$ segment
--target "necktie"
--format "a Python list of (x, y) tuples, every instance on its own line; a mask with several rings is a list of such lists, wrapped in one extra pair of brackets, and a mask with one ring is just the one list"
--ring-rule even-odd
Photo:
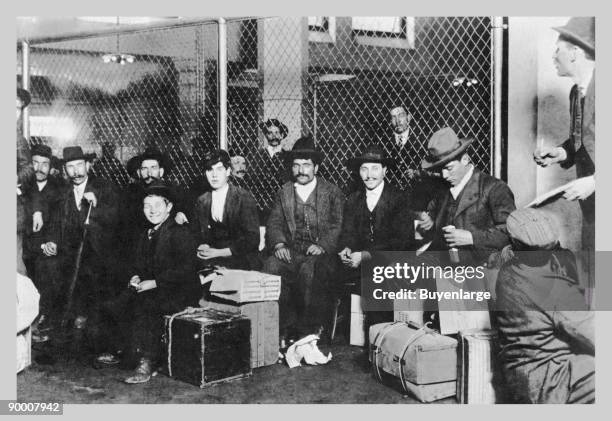
[(147, 232), (148, 238), (150, 240), (154, 234), (156, 230), (153, 228), (149, 228)]
[(75, 191), (75, 195), (76, 205), (78, 210), (81, 210), (83, 195), (83, 194), (79, 188), (78, 187), (73, 191)]

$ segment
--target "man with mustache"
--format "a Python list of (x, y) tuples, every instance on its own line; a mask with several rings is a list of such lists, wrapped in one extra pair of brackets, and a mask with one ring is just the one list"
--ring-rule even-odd
[(340, 188), (316, 176), (324, 154), (316, 149), (310, 135), (297, 140), (292, 151), (288, 152), (288, 159), (295, 182), (286, 182), (278, 193), (266, 227), (266, 244), (272, 254), (265, 262), (263, 271), (282, 276), (281, 296), (279, 300), (280, 322), (281, 333), (286, 338), (320, 331), (331, 303), (324, 283), (329, 279), (332, 271), (343, 219), (344, 197)]
[[(51, 241), (51, 221), (57, 219), (60, 208), (61, 195), (66, 187), (65, 181), (60, 177), (55, 177), (50, 175), (53, 157), (51, 147), (39, 144), (33, 146), (31, 150), (33, 168), (35, 179), (24, 187), (25, 206), (28, 214), (32, 212), (34, 206), (38, 206), (42, 209), (43, 221), (42, 230), (34, 231), (32, 227), (26, 227), (26, 236), (24, 242), (24, 259), (29, 274), (41, 295), (40, 304), (40, 314), (38, 326), (38, 331), (42, 332), (45, 327), (53, 328), (61, 316), (61, 306), (63, 289), (60, 260), (57, 254), (57, 248)], [(49, 336), (34, 331), (33, 340), (44, 342)]]
[[(84, 329), (87, 318), (97, 311), (97, 307), (105, 300), (114, 295), (117, 290), (114, 271), (116, 267), (117, 253), (116, 229), (118, 222), (120, 201), (115, 185), (101, 178), (90, 176), (91, 162), (96, 154), (85, 154), (80, 146), (71, 146), (63, 148), (63, 158), (64, 170), (70, 182), (71, 187), (65, 189), (60, 197), (58, 218), (52, 222), (50, 240), (45, 245), (43, 251), (49, 254), (55, 253), (62, 258), (65, 279), (68, 284), (74, 275), (79, 246), (83, 242), (83, 247), (70, 316), (74, 318), (74, 328)], [(83, 241), (85, 228), (88, 232)], [(89, 215), (88, 226), (84, 225)]]
[(180, 226), (191, 221), (190, 214), (192, 206), (188, 204), (189, 200), (183, 189), (164, 180), (164, 176), (167, 176), (170, 167), (169, 162), (165, 154), (155, 147), (149, 147), (138, 157), (134, 163), (139, 180), (127, 190), (124, 197), (125, 209), (125, 214), (122, 218), (122, 226), (121, 230), (122, 244), (126, 256), (130, 259), (134, 247), (142, 231), (150, 226), (142, 211), (142, 201), (145, 195), (145, 189), (155, 181), (163, 180), (173, 190), (174, 204), (172, 211), (172, 216)]
[(260, 235), (256, 203), (251, 193), (228, 182), (232, 173), (229, 154), (223, 150), (216, 150), (208, 153), (204, 158), (203, 163), (207, 180), (212, 190), (201, 195), (196, 202), (194, 216), (194, 231), (198, 238), (197, 256), (200, 260), (200, 266), (209, 265), (218, 265), (238, 269), (258, 269), (256, 255), (258, 248)]

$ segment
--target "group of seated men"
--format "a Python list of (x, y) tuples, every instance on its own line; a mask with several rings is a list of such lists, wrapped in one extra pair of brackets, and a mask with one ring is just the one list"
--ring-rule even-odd
[[(36, 180), (22, 190), (27, 203), (42, 203), (43, 225), (28, 230), (24, 243), (24, 259), (41, 294), (41, 312), (47, 320), (39, 322), (39, 335), (44, 335), (44, 324), (54, 326), (69, 318), (75, 329), (86, 330), (98, 363), (116, 364), (118, 351), (131, 352), (137, 362), (135, 372), (125, 381), (132, 384), (149, 381), (161, 353), (162, 317), (197, 304), (203, 293), (197, 275), (198, 270), (213, 265), (277, 274), (282, 277), (279, 322), (282, 336), (296, 338), (312, 332), (323, 334), (331, 321), (331, 307), (340, 283), (359, 276), (359, 267), (376, 251), (413, 251), (422, 245), (415, 240), (415, 220), (422, 235), (431, 242), (430, 250), (458, 249), (462, 264), (479, 264), (511, 245), (511, 235), (505, 224), (515, 209), (513, 193), (504, 182), (477, 170), (470, 160), (470, 140), (461, 138), (449, 127), (436, 131), (428, 142), (429, 155), (422, 160), (422, 169), (440, 172), (446, 184), (423, 209), (413, 204), (418, 201), (384, 179), (394, 162), (380, 145), (371, 144), (345, 164), (359, 176), (364, 186), (346, 197), (335, 184), (316, 175), (325, 157), (309, 136), (300, 138), (284, 156), (292, 179), (281, 186), (265, 222), (265, 250), (260, 251), (260, 216), (252, 193), (229, 182), (232, 170), (229, 153), (221, 149), (207, 153), (202, 163), (210, 189), (191, 202), (181, 188), (164, 180), (164, 154), (150, 148), (137, 158), (139, 179), (122, 196), (111, 182), (90, 175), (92, 155), (84, 153), (80, 146), (65, 147), (61, 160), (69, 186), (50, 176), (51, 148), (37, 144), (31, 151)], [(529, 335), (510, 317), (505, 324), (514, 335)], [(525, 234), (512, 245), (542, 246)], [(580, 331), (564, 317), (564, 333)], [(516, 371), (516, 356), (511, 355), (507, 368)], [(573, 353), (569, 344), (563, 357)], [(525, 399), (538, 399), (532, 394)]]

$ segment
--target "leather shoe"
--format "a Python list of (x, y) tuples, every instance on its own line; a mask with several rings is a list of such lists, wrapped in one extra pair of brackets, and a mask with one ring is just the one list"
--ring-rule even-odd
[(153, 372), (152, 367), (152, 363), (150, 359), (142, 357), (144, 358), (140, 358), (139, 363), (133, 375), (125, 379), (125, 383), (132, 384), (137, 384), (144, 383), (148, 382), (151, 378)]

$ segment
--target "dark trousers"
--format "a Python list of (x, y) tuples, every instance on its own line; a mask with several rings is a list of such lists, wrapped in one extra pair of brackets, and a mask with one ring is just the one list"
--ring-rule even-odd
[(291, 263), (284, 262), (272, 255), (264, 263), (263, 272), (281, 276), (281, 295), (279, 299), (279, 321), (281, 332), (292, 327), (297, 328), (299, 335), (312, 333), (313, 329), (321, 325), (326, 325), (330, 322), (332, 310), (332, 298), (329, 288), (330, 278), (333, 272), (333, 259), (338, 257), (325, 254), (317, 256), (308, 256), (291, 249)]
[(95, 320), (91, 325), (91, 333), (94, 338), (94, 349), (97, 354), (104, 352), (114, 352), (121, 349), (138, 356), (145, 357), (155, 361), (159, 358), (162, 348), (162, 338), (164, 327), (164, 315), (171, 315), (184, 309), (188, 304), (186, 300), (173, 299), (170, 295), (162, 294), (156, 289), (138, 293), (130, 289), (123, 290), (115, 299), (103, 303)]
[(54, 323), (59, 322), (62, 316), (66, 300), (67, 288), (65, 284), (65, 280), (62, 276), (62, 262), (60, 257), (56, 256), (49, 256), (39, 255), (26, 260), (26, 265), (34, 283), (40, 294), (39, 315), (45, 315), (50, 322)]

